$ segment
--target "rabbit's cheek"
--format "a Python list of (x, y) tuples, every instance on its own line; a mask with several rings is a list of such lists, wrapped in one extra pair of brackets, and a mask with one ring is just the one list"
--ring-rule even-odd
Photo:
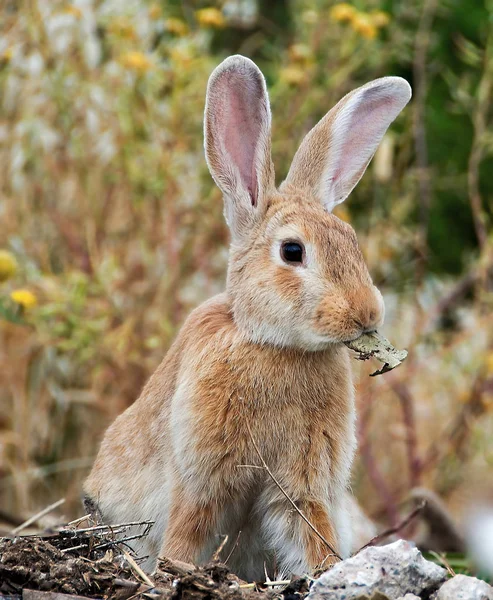
[(346, 299), (339, 295), (327, 295), (319, 304), (315, 312), (313, 323), (313, 327), (316, 333), (326, 337), (328, 341), (338, 342), (345, 341), (346, 337), (354, 335), (353, 329), (355, 329), (350, 317), (351, 308)]
[(283, 300), (292, 304), (296, 304), (300, 297), (302, 286), (302, 282), (300, 277), (292, 268), (286, 267), (278, 267), (274, 275), (273, 282), (276, 290), (276, 294)]

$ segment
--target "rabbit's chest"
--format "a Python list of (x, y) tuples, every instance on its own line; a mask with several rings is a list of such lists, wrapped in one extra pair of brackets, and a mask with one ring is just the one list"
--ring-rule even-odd
[(308, 364), (295, 360), (278, 359), (258, 365), (225, 357), (196, 367), (193, 378), (184, 378), (178, 387), (173, 401), (172, 430), (177, 466), (194, 486), (209, 490), (226, 478), (244, 489), (265, 474), (245, 465), (260, 465), (260, 459), (255, 444), (271, 469), (288, 469), (304, 471), (304, 463), (317, 469), (337, 471), (344, 467), (345, 457), (352, 456), (354, 445), (354, 411), (351, 378), (344, 356), (335, 372), (334, 357), (308, 357)]

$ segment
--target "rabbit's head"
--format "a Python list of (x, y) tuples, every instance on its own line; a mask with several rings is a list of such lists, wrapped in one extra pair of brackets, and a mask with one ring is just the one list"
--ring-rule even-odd
[(364, 332), (376, 329), (383, 322), (384, 306), (381, 294), (373, 284), (352, 227), (330, 213), (333, 208), (346, 199), (363, 174), (387, 128), (410, 99), (411, 91), (407, 81), (397, 77), (387, 77), (370, 82), (347, 95), (307, 134), (295, 156), (286, 180), (276, 189), (271, 153), (271, 114), (264, 77), (253, 61), (241, 56), (231, 56), (216, 68), (209, 79), (205, 112), (205, 152), (211, 174), (224, 195), (226, 219), (232, 235), (227, 287), (236, 324), (252, 341), (310, 350), (321, 349), (332, 343), (352, 340)]

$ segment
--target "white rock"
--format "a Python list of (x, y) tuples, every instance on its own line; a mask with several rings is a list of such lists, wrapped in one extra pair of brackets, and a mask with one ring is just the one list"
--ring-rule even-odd
[(409, 593), (419, 595), (424, 592), (428, 595), (434, 591), (447, 577), (446, 570), (431, 562), (425, 560), (419, 550), (412, 543), (402, 540), (380, 547), (368, 547), (353, 557), (339, 563), (326, 572), (312, 585), (308, 600), (355, 600), (363, 595), (371, 596), (377, 591), (385, 595), (391, 600), (397, 600)]
[(485, 582), (474, 577), (459, 574), (445, 582), (440, 588), (436, 596), (436, 600), (493, 600), (493, 587), (489, 585)]

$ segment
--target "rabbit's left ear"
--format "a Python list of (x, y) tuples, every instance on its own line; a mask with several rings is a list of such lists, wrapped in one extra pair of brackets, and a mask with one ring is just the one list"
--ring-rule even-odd
[(389, 126), (411, 98), (411, 88), (404, 79), (397, 77), (385, 77), (371, 82), (355, 90), (344, 97), (306, 136), (296, 154), (285, 182), (281, 188), (286, 184), (290, 184), (299, 189), (305, 189), (315, 196), (329, 212), (337, 205), (345, 200), (362, 176)]

